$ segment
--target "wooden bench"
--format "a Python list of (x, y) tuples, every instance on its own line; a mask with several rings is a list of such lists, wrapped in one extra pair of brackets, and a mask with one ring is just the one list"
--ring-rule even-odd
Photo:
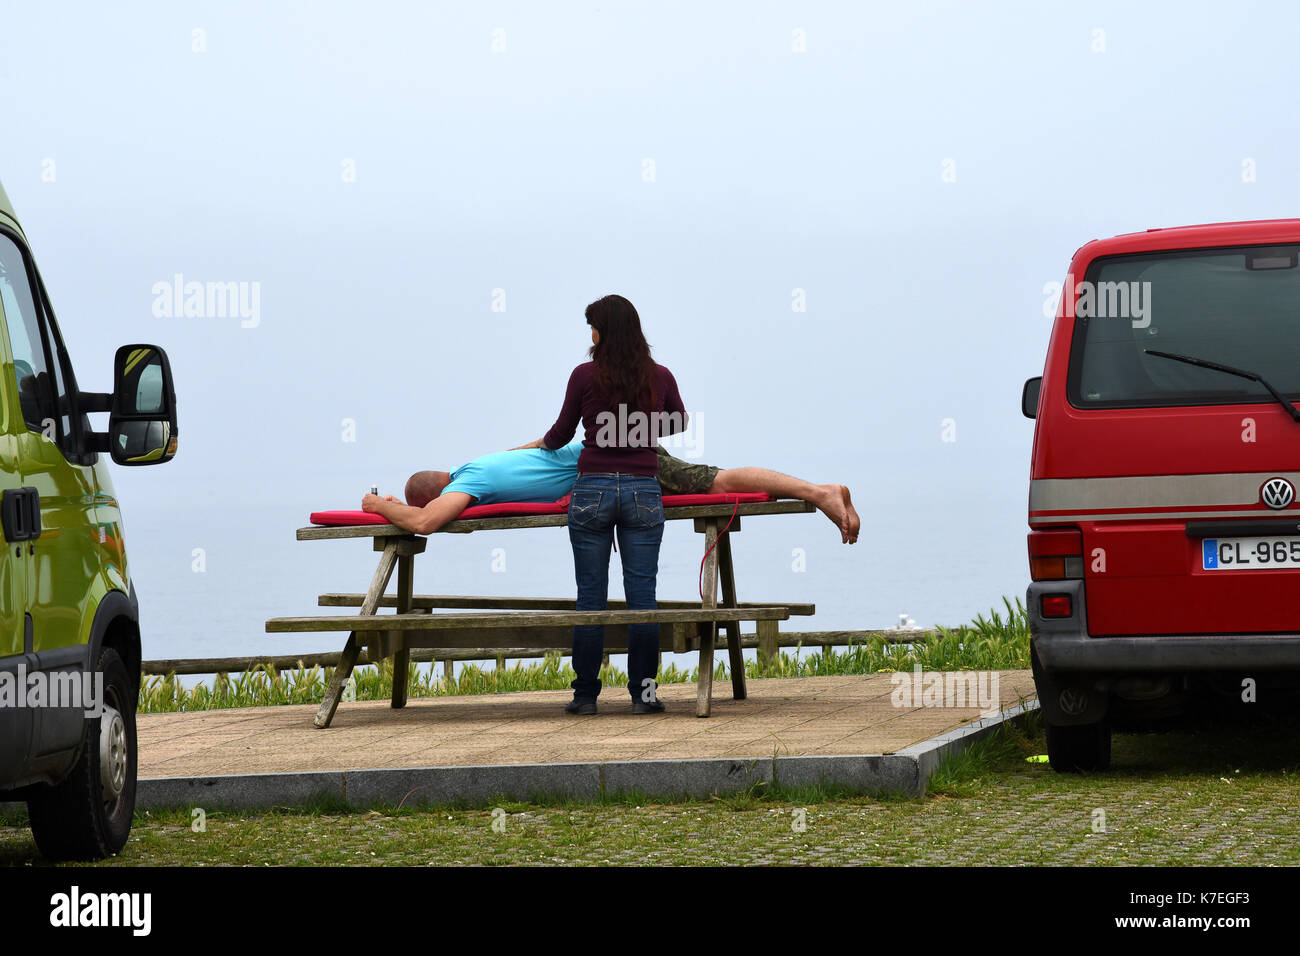
[[(704, 704), (702, 713), (697, 704), (697, 715), (707, 717), (711, 698), (713, 636), (717, 624), (736, 625), (744, 621), (762, 622), (788, 620), (790, 607), (775, 605), (712, 609), (696, 607), (649, 610), (565, 611), (554, 610), (499, 613), (435, 614), (424, 611), (390, 614), (278, 618), (267, 621), (266, 630), (273, 633), (348, 631), (350, 655), (341, 660), (315, 721), (317, 727), (328, 727), (362, 645), (368, 645), (372, 660), (394, 657), (392, 707), (404, 707), (411, 648), (516, 647), (570, 649), (574, 625), (605, 625), (605, 652), (620, 653), (627, 651), (627, 625), (634, 623), (660, 624), (660, 650), (683, 652), (694, 643), (700, 648), (699, 695)], [(746, 698), (744, 665), (739, 640), (728, 641), (734, 698)]]
[[(813, 604), (741, 604), (737, 603), (730, 536), (740, 530), (740, 516), (812, 512), (813, 506), (803, 501), (781, 500), (730, 505), (692, 505), (665, 509), (665, 520), (693, 519), (696, 531), (704, 535), (703, 599), (699, 602), (659, 601), (660, 610), (628, 610), (612, 600), (608, 611), (575, 611), (576, 601), (562, 599), (435, 596), (413, 594), (413, 558), (426, 550), (427, 539), (391, 525), (312, 526), (297, 530), (299, 541), (370, 537), (381, 557), (366, 594), (325, 594), (318, 599), (322, 606), (359, 607), (359, 614), (270, 619), (265, 629), (272, 633), (348, 631), (348, 638), (313, 724), (319, 728), (329, 727), (364, 643), (373, 661), (392, 656), (394, 661), (393, 708), (405, 706), (411, 648), (505, 647), (570, 648), (574, 624), (606, 625), (606, 651), (625, 652), (627, 623), (659, 623), (661, 650), (699, 650), (697, 716), (709, 717), (717, 630), (725, 629), (734, 698), (743, 700), (746, 694), (740, 631), (741, 621), (755, 621), (761, 647), (775, 647), (778, 622), (796, 614), (813, 614)], [(436, 533), (470, 533), (475, 531), (565, 526), (567, 514), (466, 519), (449, 523)], [(488, 614), (434, 614), (435, 608), (483, 608)], [(384, 596), (395, 569), (398, 577), (396, 596)], [(395, 614), (377, 614), (380, 607), (394, 607)], [(721, 578), (722, 602), (717, 598)]]
[[(410, 611), (429, 611), (438, 609), (523, 610), (576, 610), (576, 600), (569, 598), (440, 595), (413, 595), (410, 602)], [(773, 660), (777, 656), (779, 633), (776, 620), (757, 620), (756, 624), (758, 652), (761, 660)], [(685, 653), (699, 649), (699, 639), (682, 627), (675, 627), (671, 633), (672, 646), (668, 646), (666, 633), (661, 634), (661, 652)], [(362, 607), (365, 595), (357, 593), (329, 593), (318, 596), (318, 605), (325, 607)], [(741, 608), (781, 606), (788, 608), (790, 616), (812, 616), (816, 605), (808, 603), (774, 602), (762, 604), (751, 602), (738, 602), (733, 606)], [(625, 628), (619, 627), (605, 633), (605, 652), (626, 652), (626, 643), (620, 643), (625, 634)], [(657, 600), (659, 609), (701, 608), (701, 601)], [(527, 646), (532, 649), (545, 650), (560, 647), (568, 649), (572, 644), (555, 644), (547, 642), (528, 645), (492, 644), (492, 649)], [(396, 596), (386, 595), (380, 598), (379, 607), (397, 607)], [(609, 610), (626, 609), (626, 601), (612, 599), (606, 602)], [(442, 645), (436, 649), (459, 650), (463, 648)], [(730, 622), (724, 622), (727, 632), (730, 639)], [(489, 646), (474, 643), (473, 647), (485, 648)], [(533, 631), (529, 640), (539, 640)], [(670, 625), (662, 625), (666, 632)]]

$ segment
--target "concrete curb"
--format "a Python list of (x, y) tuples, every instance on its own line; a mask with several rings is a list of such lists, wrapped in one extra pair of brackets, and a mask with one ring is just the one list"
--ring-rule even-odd
[(637, 793), (652, 797), (704, 797), (742, 792), (757, 784), (772, 783), (785, 787), (825, 784), (847, 786), (864, 793), (890, 792), (923, 795), (939, 763), (987, 736), (1005, 722), (1022, 720), (1039, 706), (1034, 699), (892, 754), (880, 755), (830, 755), (684, 759), (370, 769), (139, 779), (136, 808), (192, 807), (239, 810), (342, 803), (352, 807), (442, 805), (462, 802), (477, 805), (499, 799), (567, 798), (587, 800), (619, 793)]
[(934, 771), (946, 759), (962, 752), (972, 744), (985, 738), (1005, 722), (1024, 721), (1030, 714), (1039, 711), (1039, 700), (1024, 701), (991, 717), (985, 718), (900, 751), (896, 756), (916, 761), (919, 788), (917, 792), (924, 792)]

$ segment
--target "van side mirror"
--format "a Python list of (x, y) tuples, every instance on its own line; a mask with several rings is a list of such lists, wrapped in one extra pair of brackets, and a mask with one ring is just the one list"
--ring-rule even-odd
[(1042, 376), (1027, 379), (1022, 391), (1022, 412), (1025, 417), (1032, 419), (1036, 419), (1042, 380)]
[(164, 350), (154, 345), (126, 345), (116, 351), (114, 363), (114, 378), (108, 434), (108, 449), (115, 463), (126, 465), (143, 465), (163, 463), (174, 457), (177, 447), (176, 401), (170, 365)]

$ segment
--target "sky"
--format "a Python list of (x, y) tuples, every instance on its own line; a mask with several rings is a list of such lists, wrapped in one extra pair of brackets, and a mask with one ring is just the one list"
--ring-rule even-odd
[[(742, 599), (817, 599), (812, 627), (884, 627), (906, 612), (923, 624), (958, 623), (1024, 591), (1028, 459), (1033, 427), (1018, 411), (1023, 380), (1042, 371), (1055, 283), (1084, 241), (1162, 225), (1295, 216), (1300, 192), (1293, 42), (1300, 14), (1279, 4), (795, 3), (228, 3), (28, 4), (0, 2), (0, 177), (23, 223), (84, 389), (109, 389), (113, 349), (136, 341), (162, 345), (171, 359), (179, 402), (179, 455), (163, 468), (113, 469), (147, 627), (146, 655), (268, 647), (264, 617), (307, 613), (321, 590), (363, 590), (375, 557), (363, 544), (294, 541), (310, 510), (355, 507), (372, 484), (398, 495), (406, 475), (537, 439), (554, 421), (571, 368), (586, 358), (585, 304), (613, 291), (635, 302), (657, 360), (671, 368), (700, 431), (692, 453), (715, 465), (758, 465), (851, 488), (865, 524), (860, 544), (845, 548), (819, 515), (750, 522), (737, 546)], [(417, 563), (417, 590), (565, 594), (573, 585), (567, 539), (560, 531), (437, 540), (439, 559)], [(167, 313), (173, 282), (237, 283), (248, 309), (239, 315)], [(684, 526), (666, 541), (661, 597), (690, 597), (699, 544)], [(513, 556), (504, 578), (489, 569), (495, 548)]]

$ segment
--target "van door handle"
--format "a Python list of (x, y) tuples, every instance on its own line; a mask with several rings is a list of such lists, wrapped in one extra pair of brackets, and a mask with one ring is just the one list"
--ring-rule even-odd
[(5, 540), (9, 542), (33, 540), (40, 537), (42, 531), (39, 493), (35, 487), (25, 487), (20, 489), (5, 490), (0, 501), (0, 517), (2, 521)]

